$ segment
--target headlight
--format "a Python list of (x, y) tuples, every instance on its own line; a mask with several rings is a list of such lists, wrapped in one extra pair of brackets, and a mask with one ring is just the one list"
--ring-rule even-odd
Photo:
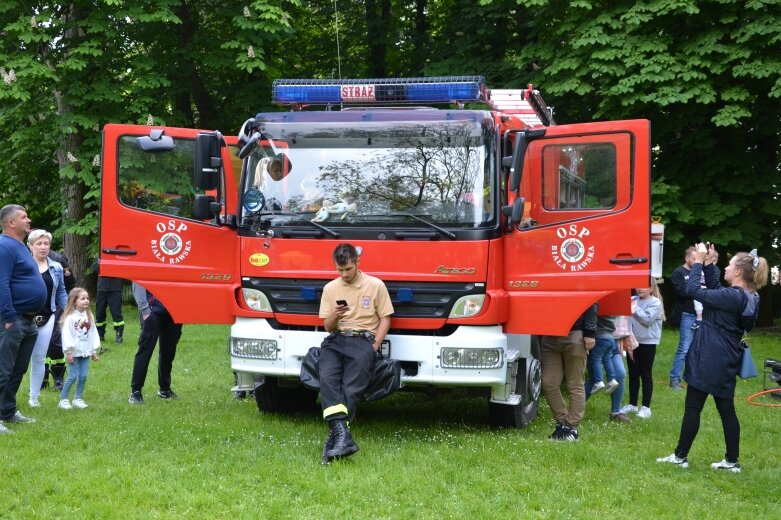
[(259, 359), (276, 360), (278, 348), (276, 340), (268, 340), (241, 338), (231, 338), (231, 354), (237, 357)]
[(441, 349), (440, 356), (441, 366), (444, 368), (496, 368), (501, 366), (502, 362), (502, 349), (457, 348), (446, 347)]
[(449, 315), (450, 318), (460, 318), (473, 316), (479, 313), (481, 310), (485, 300), (485, 294), (477, 294), (475, 295), (470, 295), (459, 298), (455, 303)]
[(272, 309), (267, 297), (261, 291), (254, 289), (242, 288), (242, 294), (245, 302), (248, 307), (254, 310), (259, 311), (272, 312)]

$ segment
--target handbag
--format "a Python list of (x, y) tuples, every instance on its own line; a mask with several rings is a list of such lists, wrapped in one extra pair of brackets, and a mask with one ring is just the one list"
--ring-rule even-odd
[(738, 372), (738, 376), (743, 379), (758, 377), (758, 370), (754, 362), (750, 347), (745, 341), (741, 341), (741, 345), (743, 349), (741, 360), (741, 364)]

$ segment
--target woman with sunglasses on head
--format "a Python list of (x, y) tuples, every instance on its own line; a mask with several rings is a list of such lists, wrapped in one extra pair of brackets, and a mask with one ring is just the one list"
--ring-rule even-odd
[[(738, 460), (739, 455), (740, 425), (735, 411), (734, 398), (736, 379), (741, 363), (743, 351), (741, 340), (745, 333), (753, 328), (758, 312), (759, 297), (757, 291), (768, 282), (768, 266), (766, 260), (758, 256), (756, 249), (748, 253), (741, 252), (733, 256), (724, 272), (724, 279), (731, 287), (722, 287), (714, 264), (715, 252), (713, 245), (699, 243), (694, 253), (695, 258), (687, 284), (686, 291), (688, 296), (703, 303), (703, 323), (696, 331), (686, 359), (684, 378), (688, 384), (686, 393), (685, 408), (678, 444), (674, 453), (656, 461), (671, 463), (684, 468), (688, 467), (687, 455), (699, 430), (701, 412), (708, 395), (712, 395), (721, 419), (726, 447), (726, 453), (722, 461), (710, 465), (714, 469), (738, 473), (742, 470)], [(700, 274), (704, 274), (705, 287), (701, 286)]]

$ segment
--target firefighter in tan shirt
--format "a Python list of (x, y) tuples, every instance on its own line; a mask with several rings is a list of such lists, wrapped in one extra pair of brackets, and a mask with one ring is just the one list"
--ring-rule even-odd
[(330, 282), (324, 287), (318, 316), (324, 319), (324, 327), (330, 334), (323, 343), (319, 361), (319, 376), (323, 417), (329, 424), (330, 430), (323, 449), (323, 463), (327, 465), (332, 459), (350, 456), (359, 450), (348, 428), (348, 423), (355, 417), (356, 407), (370, 383), (373, 374), (376, 354), (389, 329), (391, 315), (394, 311), (387, 289), (382, 281), (360, 271), (358, 265), (360, 260), (356, 248), (350, 244), (338, 244), (333, 253), (333, 258), (340, 277)]

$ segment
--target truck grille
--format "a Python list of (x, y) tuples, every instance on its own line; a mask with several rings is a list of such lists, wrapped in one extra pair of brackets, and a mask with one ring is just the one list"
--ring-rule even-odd
[[(408, 282), (386, 281), (385, 284), (388, 289), (394, 308), (394, 317), (446, 318), (456, 301), (464, 295), (484, 293), (484, 286), (471, 282)], [(243, 282), (244, 287), (262, 291), (268, 298), (274, 312), (297, 314), (318, 314), (323, 287), (332, 280), (252, 278)]]

